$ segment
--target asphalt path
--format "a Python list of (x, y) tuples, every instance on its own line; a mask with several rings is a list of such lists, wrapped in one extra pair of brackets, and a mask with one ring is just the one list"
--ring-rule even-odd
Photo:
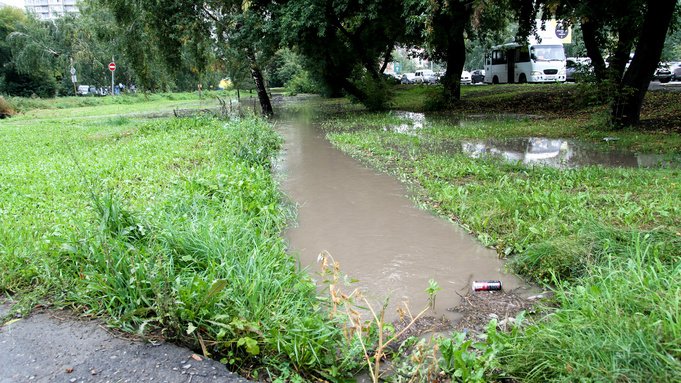
[[(36, 312), (26, 318), (12, 318), (0, 327), (0, 383), (48, 382), (79, 383), (109, 382), (114, 383), (132, 382), (244, 383), (249, 381), (228, 371), (222, 363), (197, 355), (191, 350), (168, 343), (155, 344), (126, 338), (107, 329), (100, 321), (79, 319), (65, 311), (46, 310)], [(9, 304), (0, 306), (0, 318), (9, 313)]]

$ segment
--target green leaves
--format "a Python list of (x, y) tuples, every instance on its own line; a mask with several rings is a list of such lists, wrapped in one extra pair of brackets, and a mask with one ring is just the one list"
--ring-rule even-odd
[[(499, 365), (496, 356), (500, 345), (494, 341), (488, 336), (487, 340), (480, 342), (468, 338), (465, 333), (454, 333), (450, 337), (438, 338), (437, 343), (442, 356), (439, 361), (439, 365), (443, 372), (463, 382), (486, 382), (494, 379), (495, 370)], [(488, 329), (496, 332), (496, 319), (489, 323)]]
[(260, 352), (260, 348), (257, 341), (249, 337), (242, 337), (237, 341), (237, 345), (241, 347), (241, 346), (245, 347), (246, 350), (250, 355), (255, 356), (259, 354)]

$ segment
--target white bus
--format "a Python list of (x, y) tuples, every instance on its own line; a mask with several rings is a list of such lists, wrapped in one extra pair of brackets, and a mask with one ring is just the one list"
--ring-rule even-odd
[(526, 44), (510, 43), (493, 47), (485, 56), (485, 75), (484, 82), (493, 84), (506, 83), (527, 83), (566, 82), (566, 59), (562, 43), (552, 43), (546, 42), (541, 44)]

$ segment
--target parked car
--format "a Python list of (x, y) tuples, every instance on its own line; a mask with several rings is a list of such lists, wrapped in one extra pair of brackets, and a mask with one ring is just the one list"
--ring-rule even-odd
[(87, 85), (79, 85), (77, 88), (77, 94), (80, 95), (86, 95), (91, 94), (90, 90), (91, 86)]
[(415, 73), (405, 73), (401, 76), (400, 81), (400, 83), (403, 84), (414, 84), (415, 82)]
[(577, 64), (574, 58), (567, 58), (566, 61), (566, 82), (576, 82), (575, 74), (577, 70)]
[(481, 69), (477, 70), (474, 70), (471, 74), (471, 83), (473, 84), (480, 83), (484, 83), (485, 71)]
[(424, 69), (425, 70), (420, 70), (415, 72), (415, 81), (416, 83), (425, 84), (433, 84), (438, 82), (438, 78), (436, 77), (434, 72), (432, 70)]
[(463, 70), (461, 74), (460, 82), (463, 86), (463, 84), (468, 84), (469, 86), (472, 82), (471, 77), (471, 73), (467, 71)]
[(680, 66), (672, 70), (672, 81), (681, 81), (681, 66)]
[(657, 80), (661, 83), (666, 83), (671, 81), (673, 76), (672, 72), (666, 64), (660, 64), (654, 74), (653, 79)]
[(587, 57), (567, 57), (566, 60), (566, 82), (575, 82), (579, 79), (580, 75), (584, 75), (591, 72), (593, 70), (591, 66), (591, 59)]

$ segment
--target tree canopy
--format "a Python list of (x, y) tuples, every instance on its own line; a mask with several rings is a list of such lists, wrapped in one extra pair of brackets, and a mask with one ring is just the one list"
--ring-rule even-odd
[[(446, 71), (442, 79), (443, 107), (460, 99), (460, 77), (466, 62), (481, 64), (481, 57), (469, 58), (472, 51), (479, 57), (486, 47), (504, 42), (512, 34), (518, 41), (526, 39), (537, 31), (537, 20), (556, 19), (575, 27), (580, 44), (570, 51), (583, 51), (591, 58), (596, 80), (604, 84), (602, 92), (613, 100), (612, 121), (619, 126), (636, 124), (639, 119), (640, 105), (657, 63), (676, 49), (676, 37), (665, 39), (678, 23), (678, 1), (514, 0), (437, 1), (433, 0), (226, 0), (161, 0), (150, 2), (127, 0), (84, 0), (81, 4), (81, 16), (46, 22), (33, 19), (12, 8), (0, 9), (0, 91), (15, 93), (19, 90), (44, 95), (67, 92), (70, 85), (68, 69), (72, 60), (82, 81), (100, 83), (107, 80), (106, 64), (114, 55), (126, 82), (136, 82), (147, 90), (195, 89), (198, 84), (227, 76), (239, 87), (245, 87), (243, 80), (247, 76), (257, 92), (263, 114), (273, 113), (267, 89), (269, 80), (280, 86), (295, 77), (306, 91), (318, 85), (327, 96), (349, 95), (370, 108), (383, 108), (389, 104), (390, 92), (383, 73), (396, 52), (418, 52), (422, 57), (442, 64)], [(280, 71), (276, 65), (289, 66)], [(41, 89), (30, 85), (40, 83)]]

